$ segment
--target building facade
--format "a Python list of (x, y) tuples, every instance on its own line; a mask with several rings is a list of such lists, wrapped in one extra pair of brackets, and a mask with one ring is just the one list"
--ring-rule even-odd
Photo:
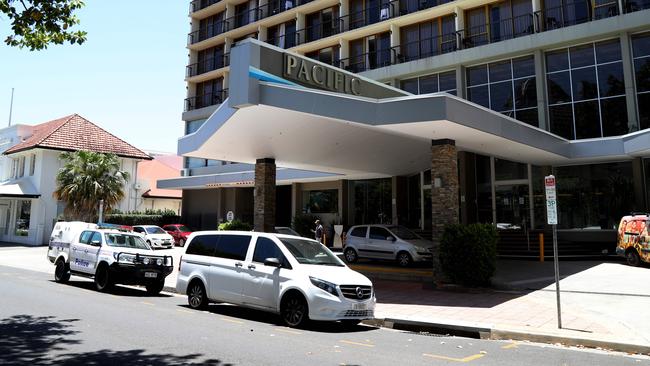
[[(231, 50), (245, 38), (255, 39), (417, 95), (445, 92), (562, 138), (575, 145), (604, 146), (614, 139), (637, 136), (650, 126), (650, 2), (646, 0), (565, 1), (561, 0), (486, 1), (468, 0), (448, 1), (408, 0), (386, 1), (354, 0), (223, 1), (197, 0), (190, 2), (191, 31), (188, 37), (189, 61), (186, 76), (188, 91), (183, 117), (188, 135), (195, 134), (229, 95), (231, 75)], [(560, 225), (564, 235), (578, 241), (611, 240), (620, 216), (633, 210), (648, 210), (648, 163), (641, 148), (636, 154), (603, 154), (597, 158), (542, 162), (506, 154), (493, 153), (478, 145), (458, 148), (459, 218), (461, 222), (490, 222), (502, 228), (541, 229), (545, 227), (543, 176), (554, 172), (558, 180)], [(427, 231), (435, 224), (435, 202), (431, 198), (438, 173), (426, 168), (396, 175), (380, 174), (353, 175), (323, 170), (328, 175), (278, 169), (278, 208), (275, 221), (284, 224), (297, 214), (309, 212), (346, 225), (366, 223), (397, 223)], [(195, 180), (166, 184), (183, 189), (184, 215), (194, 226), (209, 227), (231, 210), (247, 221), (253, 221), (253, 183), (249, 180), (253, 165), (231, 164), (231, 157), (225, 154), (208, 159), (195, 156), (184, 159), (185, 174)], [(241, 179), (222, 179), (224, 174), (241, 174)]]

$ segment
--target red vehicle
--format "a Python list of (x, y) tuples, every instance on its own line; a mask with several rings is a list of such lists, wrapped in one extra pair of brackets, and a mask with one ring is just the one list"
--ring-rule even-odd
[(192, 232), (188, 227), (182, 224), (168, 224), (170, 225), (165, 225), (161, 228), (164, 230), (174, 238), (175, 245), (179, 245), (183, 248), (188, 237)]

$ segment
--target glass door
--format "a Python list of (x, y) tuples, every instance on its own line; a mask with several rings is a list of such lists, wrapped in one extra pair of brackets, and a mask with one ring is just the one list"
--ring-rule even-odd
[(496, 222), (498, 229), (527, 230), (530, 228), (530, 205), (529, 184), (514, 184), (512, 185), (496, 185), (495, 190)]

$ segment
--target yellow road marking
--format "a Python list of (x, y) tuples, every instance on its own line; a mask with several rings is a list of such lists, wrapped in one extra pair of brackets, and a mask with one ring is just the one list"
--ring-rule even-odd
[(303, 333), (295, 331), (280, 328), (276, 328), (277, 331), (279, 331), (293, 334), (300, 335)]
[(221, 320), (234, 323), (238, 324), (242, 324), (245, 322), (230, 319), (224, 318), (220, 318)]
[(515, 342), (508, 344), (501, 347), (501, 349), (508, 349), (517, 348), (517, 343)]
[(423, 356), (438, 359), (450, 361), (465, 363), (470, 362), (483, 357), (485, 355), (483, 354), (477, 354), (473, 355), (463, 358), (454, 358), (445, 356), (429, 354), (424, 353)]
[(176, 311), (185, 313), (192, 314), (193, 312), (183, 309), (176, 309)]
[(141, 303), (146, 305), (155, 306), (155, 304), (149, 302), (143, 301), (141, 301)]
[(349, 344), (362, 346), (369, 347), (374, 347), (374, 345), (370, 344), (356, 342), (344, 340), (340, 340), (341, 343), (344, 343)]

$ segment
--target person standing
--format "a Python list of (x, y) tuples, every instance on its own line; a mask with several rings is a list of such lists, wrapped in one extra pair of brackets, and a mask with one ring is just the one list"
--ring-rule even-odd
[(316, 227), (313, 231), (315, 235), (315, 240), (316, 240), (322, 244), (323, 243), (323, 239), (324, 229), (319, 219), (318, 218), (315, 222)]

